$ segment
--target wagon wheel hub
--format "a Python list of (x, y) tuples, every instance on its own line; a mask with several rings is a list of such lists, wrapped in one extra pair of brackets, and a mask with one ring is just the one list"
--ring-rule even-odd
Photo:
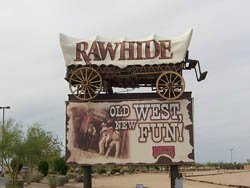
[(87, 80), (83, 80), (82, 84), (85, 88), (86, 87), (89, 85), (89, 81)]
[(170, 90), (174, 89), (173, 84), (172, 82), (171, 82), (167, 84), (168, 89), (170, 89)]

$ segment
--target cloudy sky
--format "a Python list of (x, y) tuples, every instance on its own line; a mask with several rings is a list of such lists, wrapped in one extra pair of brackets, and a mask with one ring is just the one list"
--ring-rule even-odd
[(25, 0), (21, 1), (15, 0), (1, 1), (0, 12), (0, 56), (1, 60), (0, 75), (0, 106), (11, 106), (10, 110), (6, 111), (6, 118), (13, 118), (24, 125), (24, 129), (35, 122), (40, 122), (46, 130), (53, 131), (64, 141), (65, 137), (64, 119), (65, 109), (64, 103), (70, 91), (64, 78), (66, 70), (62, 53), (59, 44), (59, 32), (79, 38), (88, 38), (94, 35), (99, 35), (111, 38), (125, 37), (134, 38), (142, 38), (154, 34), (169, 37), (174, 37), (182, 34), (190, 28), (194, 29), (193, 37), (189, 49), (191, 58), (200, 60), (202, 70), (209, 72), (206, 81), (197, 82), (193, 71), (185, 71), (184, 76), (186, 83), (186, 91), (192, 91), (195, 102), (194, 108), (195, 122), (195, 156), (197, 162), (219, 161), (230, 162), (230, 148), (233, 148), (233, 161), (244, 162), (250, 157), (250, 111), (248, 107), (250, 103), (250, 85), (248, 81), (250, 77), (250, 26), (249, 22), (250, 14), (249, 10), (250, 1), (244, 0), (177, 1), (155, 0), (131, 0), (123, 1), (115, 0), (99, 1), (95, 0), (89, 1), (81, 0), (45, 0), (41, 1)]

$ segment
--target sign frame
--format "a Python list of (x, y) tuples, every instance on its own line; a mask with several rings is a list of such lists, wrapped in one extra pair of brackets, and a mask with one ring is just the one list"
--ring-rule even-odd
[[(185, 99), (191, 101), (191, 108), (189, 104), (189, 107), (191, 110), (189, 115), (192, 122), (192, 124), (185, 128), (187, 128), (188, 129), (190, 137), (189, 138), (189, 142), (192, 147), (192, 152), (189, 153), (188, 158), (193, 159), (188, 162), (184, 160), (185, 161), (180, 161), (174, 162), (168, 158), (166, 157), (160, 157), (157, 161), (153, 163), (139, 162), (135, 163), (131, 162), (124, 163), (120, 163), (116, 161), (106, 162), (86, 163), (80, 163), (76, 161), (68, 160), (70, 157), (72, 151), (69, 149), (68, 145), (70, 140), (68, 139), (67, 134), (69, 130), (69, 125), (68, 123), (70, 118), (67, 114), (67, 107), (70, 103), (74, 103), (91, 104), (88, 102), (83, 102), (77, 99), (72, 95), (69, 95), (69, 101), (66, 101), (66, 163), (72, 165), (82, 165), (86, 166), (93, 165), (143, 165), (175, 165), (192, 164), (195, 162), (194, 153), (194, 134), (193, 113), (193, 99), (191, 96), (191, 92), (185, 92), (179, 100), (183, 100)], [(155, 100), (164, 101), (164, 100), (154, 93), (133, 93), (129, 94), (124, 94), (104, 95), (100, 95), (94, 100), (90, 102), (113, 102), (115, 103), (123, 101), (141, 101), (148, 100), (146, 101)]]

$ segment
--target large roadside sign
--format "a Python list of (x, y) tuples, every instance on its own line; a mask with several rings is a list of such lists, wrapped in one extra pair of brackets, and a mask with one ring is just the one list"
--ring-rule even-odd
[(194, 163), (193, 121), (193, 98), (188, 98), (171, 101), (162, 100), (157, 98), (153, 99), (141, 99), (106, 100), (96, 100), (92, 102), (70, 101), (66, 102), (66, 160), (68, 164), (91, 165), (105, 165), (109, 164), (126, 165), (130, 164), (163, 165)]

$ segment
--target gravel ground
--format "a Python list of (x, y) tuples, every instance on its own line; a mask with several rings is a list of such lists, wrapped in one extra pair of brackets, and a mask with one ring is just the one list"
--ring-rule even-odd
[(224, 173), (219, 175), (207, 176), (187, 177), (190, 179), (201, 181), (206, 181), (223, 184), (231, 185), (235, 185), (248, 186), (250, 187), (250, 171), (246, 171), (248, 172), (229, 173)]
[[(92, 187), (95, 188), (135, 188), (137, 183), (138, 184), (142, 184), (146, 187), (151, 188), (170, 188), (170, 182), (169, 175), (166, 173), (143, 173), (141, 174), (125, 175), (109, 176), (111, 177), (105, 176), (101, 176), (94, 178), (92, 178)], [(225, 188), (227, 187), (215, 185), (196, 182), (188, 181), (184, 180), (183, 185), (184, 188)], [(25, 183), (25, 188), (49, 188), (48, 184), (46, 183), (33, 183), (30, 185), (26, 185)], [(83, 183), (76, 183), (72, 181), (68, 182), (70, 183), (65, 184), (62, 188), (83, 188)], [(4, 188), (4, 186), (0, 186), (0, 188)]]

